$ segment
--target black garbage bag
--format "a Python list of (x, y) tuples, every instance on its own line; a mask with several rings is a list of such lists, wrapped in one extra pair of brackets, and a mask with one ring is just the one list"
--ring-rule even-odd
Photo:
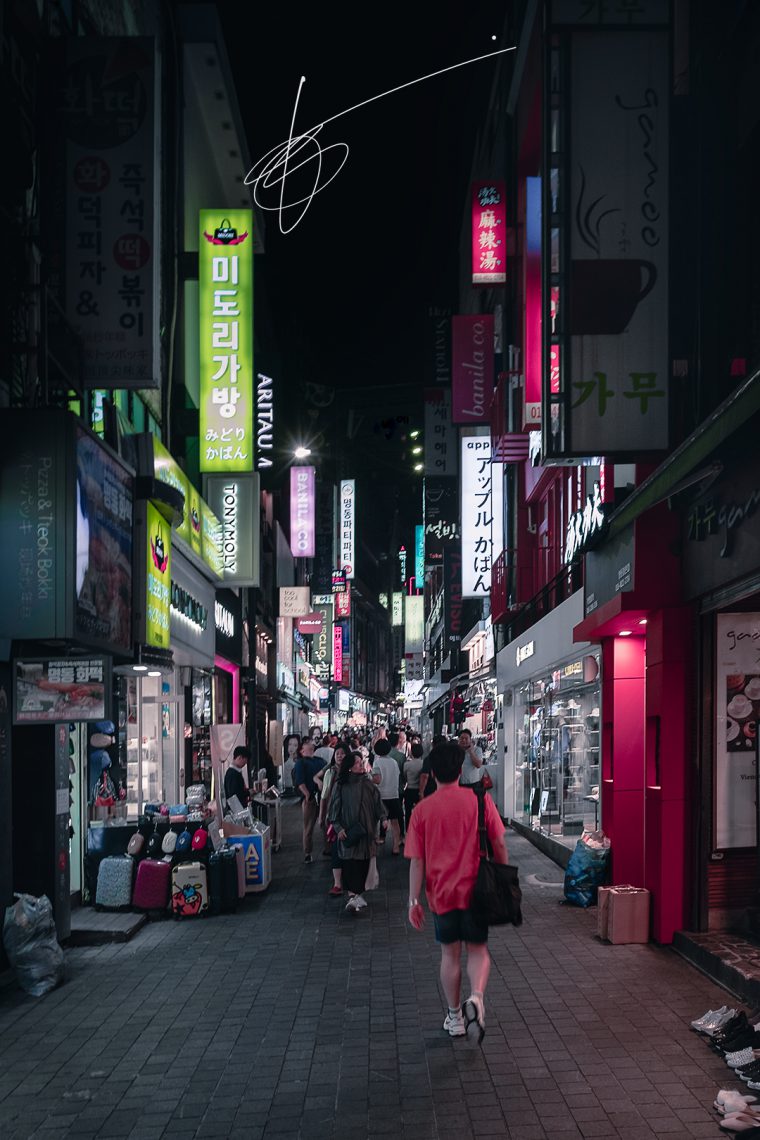
[(3, 932), (3, 944), (10, 963), (16, 973), (19, 984), (24, 991), (35, 997), (43, 996), (62, 982), (64, 977), (64, 954), (57, 940), (51, 901), (44, 895), (38, 898), (28, 894), (19, 894), (14, 904), (6, 908)]

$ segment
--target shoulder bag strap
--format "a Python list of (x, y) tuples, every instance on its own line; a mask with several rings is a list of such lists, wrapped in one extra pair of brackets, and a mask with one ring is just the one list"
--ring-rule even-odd
[(485, 820), (485, 799), (484, 795), (475, 792), (478, 803), (478, 821), (479, 849), (480, 857), (488, 859), (487, 844), (487, 832)]

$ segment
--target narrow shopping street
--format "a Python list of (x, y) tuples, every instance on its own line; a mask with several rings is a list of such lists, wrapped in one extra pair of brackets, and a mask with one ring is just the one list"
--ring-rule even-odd
[(266, 894), (248, 899), (236, 915), (186, 921), (150, 922), (130, 943), (69, 950), (66, 985), (41, 999), (28, 998), (11, 986), (0, 989), (0, 1136), (7, 1140), (33, 1136), (155, 1139), (164, 1136), (241, 1138), (422, 1137), (508, 1137), (523, 1140), (562, 1137), (696, 1137), (721, 1135), (711, 1102), (729, 1071), (688, 1026), (691, 1019), (729, 1000), (727, 994), (668, 949), (650, 945), (607, 946), (595, 938), (596, 912), (562, 906), (562, 872), (525, 840), (509, 833), (510, 858), (519, 865), (524, 891), (525, 925), (492, 931), (493, 969), (487, 995), (488, 1031), (481, 1047), (443, 1034), (437, 951), (430, 926), (420, 936), (406, 923), (407, 863), (386, 851), (380, 861), (381, 885), (358, 916), (326, 893), (331, 881), (327, 858), (304, 866), (299, 849), (299, 811), (292, 801), (284, 806), (285, 842), (273, 862), (273, 883)]

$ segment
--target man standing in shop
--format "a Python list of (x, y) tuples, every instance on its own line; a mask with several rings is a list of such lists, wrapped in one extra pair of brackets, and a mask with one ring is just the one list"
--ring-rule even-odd
[(483, 753), (481, 749), (473, 743), (472, 734), (469, 730), (464, 729), (459, 733), (458, 742), (460, 747), (464, 753), (464, 759), (460, 784), (471, 785), (478, 783), (482, 778)]
[(294, 784), (302, 798), (303, 840), (304, 862), (308, 864), (312, 863), (313, 833), (318, 811), (317, 796), (320, 785), (319, 774), (325, 766), (321, 758), (315, 756), (315, 747), (313, 739), (305, 739), (302, 744), (294, 769)]
[(238, 746), (234, 749), (231, 767), (226, 770), (224, 777), (224, 789), (225, 797), (228, 802), (232, 796), (236, 796), (243, 808), (248, 807), (250, 800), (250, 793), (242, 775), (242, 769), (246, 768), (250, 761), (250, 750), (243, 746)]

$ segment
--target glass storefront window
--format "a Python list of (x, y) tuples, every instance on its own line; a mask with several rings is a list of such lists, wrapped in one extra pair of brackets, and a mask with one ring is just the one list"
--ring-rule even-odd
[(550, 671), (527, 681), (515, 690), (516, 769), (515, 774), (515, 818), (524, 825), (539, 830), (573, 846), (584, 828), (594, 829), (599, 825), (598, 808), (600, 773), (600, 705), (601, 691), (598, 655), (589, 654), (582, 658), (565, 662)]
[(126, 765), (128, 818), (134, 821), (143, 811), (146, 803), (155, 802), (177, 803), (179, 791), (178, 784), (177, 701), (174, 675), (153, 677), (146, 676), (128, 676), (122, 679), (120, 690), (120, 739), (121, 763)]

